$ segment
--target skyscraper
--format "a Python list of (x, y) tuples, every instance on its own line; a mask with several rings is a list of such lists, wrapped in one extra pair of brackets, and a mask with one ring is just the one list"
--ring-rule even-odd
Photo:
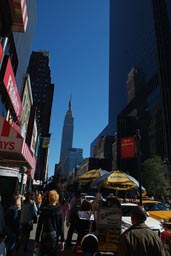
[(38, 133), (40, 134), (40, 144), (37, 163), (36, 170), (35, 174), (36, 178), (41, 180), (46, 181), (47, 177), (47, 173), (48, 153), (49, 152), (48, 145), (50, 143), (46, 143), (50, 140), (50, 131), (49, 133), (50, 128), (51, 114), (53, 100), (54, 86), (51, 82), (51, 73), (49, 59), (49, 52), (45, 51), (41, 51), (37, 52), (32, 52), (29, 62), (28, 68), (27, 70), (30, 76), (31, 85), (32, 89), (33, 97), (33, 104), (36, 110), (37, 122)]
[[(137, 128), (141, 128), (142, 144), (142, 154), (145, 159), (155, 154), (160, 155), (163, 159), (168, 157), (171, 161), (171, 89), (170, 85), (171, 81), (170, 65), (171, 61), (171, 0), (146, 0), (139, 2), (135, 0), (127, 1), (121, 0), (117, 1), (110, 0), (110, 44), (109, 83), (109, 109), (108, 124), (101, 133), (94, 141), (91, 146), (91, 153), (97, 140), (103, 135), (113, 135), (117, 131), (119, 137), (131, 135), (135, 134)], [(129, 94), (129, 99), (126, 98)]]
[(71, 99), (69, 100), (68, 109), (66, 113), (63, 126), (62, 135), (61, 147), (60, 156), (60, 162), (64, 162), (65, 160), (68, 155), (69, 150), (72, 149), (73, 140), (74, 122), (74, 118), (72, 112), (71, 103)]
[(71, 101), (71, 97), (68, 105), (68, 109), (65, 115), (62, 133), (61, 149), (60, 156), (60, 162), (56, 169), (55, 174), (56, 178), (57, 177), (59, 176), (61, 180), (63, 179), (70, 183), (70, 177), (74, 178), (74, 176), (75, 170), (80, 163), (82, 163), (83, 159), (83, 149), (79, 148), (73, 148), (73, 142), (74, 122), (74, 118), (72, 112)]

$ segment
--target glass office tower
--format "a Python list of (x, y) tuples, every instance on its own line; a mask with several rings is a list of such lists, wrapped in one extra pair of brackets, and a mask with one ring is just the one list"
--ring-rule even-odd
[[(101, 135), (113, 135), (116, 131), (119, 137), (135, 134), (137, 128), (141, 128), (142, 134), (142, 146), (144, 159), (154, 154), (160, 155), (163, 159), (167, 158), (171, 159), (171, 152), (170, 148), (171, 142), (171, 85), (171, 71), (171, 42), (171, 1), (167, 0), (149, 0), (139, 1), (133, 0), (127, 1), (121, 0), (116, 2), (112, 0), (110, 2), (110, 45), (109, 82), (109, 109), (108, 124), (102, 132), (94, 141), (91, 145), (91, 152), (95, 143)], [(130, 101), (130, 89), (135, 93)]]
[(154, 24), (153, 20), (152, 1), (146, 0), (140, 3), (135, 0), (127, 1), (122, 0), (120, 1), (110, 1), (110, 36), (109, 43), (110, 41), (109, 50), (109, 106), (108, 123), (104, 130), (97, 137), (91, 146), (91, 153), (93, 147), (101, 135), (107, 135), (113, 136), (117, 130), (117, 116), (127, 104), (127, 87), (126, 83), (128, 78), (128, 73), (134, 65), (142, 66), (148, 77), (152, 76), (153, 70), (157, 66), (156, 51), (154, 45), (155, 45)]

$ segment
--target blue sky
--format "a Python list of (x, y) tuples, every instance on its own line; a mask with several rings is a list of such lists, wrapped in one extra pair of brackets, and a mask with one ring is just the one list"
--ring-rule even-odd
[(54, 171), (54, 166), (59, 160), (63, 123), (70, 96), (72, 95), (72, 108), (74, 119), (74, 130), (73, 147), (79, 148), (83, 148), (83, 158), (90, 157), (90, 144), (107, 124), (108, 116), (108, 100), (109, 66), (109, 0), (37, 0), (37, 21), (32, 50), (35, 51), (44, 50), (49, 51), (50, 55), (51, 80), (55, 87), (50, 128), (51, 136), (49, 160), (49, 176), (53, 175)]

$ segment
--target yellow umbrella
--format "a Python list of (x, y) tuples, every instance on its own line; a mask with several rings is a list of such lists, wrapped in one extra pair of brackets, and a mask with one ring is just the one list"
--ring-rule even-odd
[[(120, 172), (119, 170), (113, 172), (106, 178), (105, 183), (105, 187), (108, 188), (118, 190), (130, 190), (136, 188), (138, 188), (139, 184), (137, 180), (133, 177), (124, 172)], [(142, 186), (142, 190), (146, 190), (143, 188)]]
[(107, 171), (100, 168), (98, 169), (93, 169), (89, 171), (88, 171), (80, 176), (79, 178), (79, 182), (83, 183), (92, 182), (96, 180), (98, 178), (104, 175)]

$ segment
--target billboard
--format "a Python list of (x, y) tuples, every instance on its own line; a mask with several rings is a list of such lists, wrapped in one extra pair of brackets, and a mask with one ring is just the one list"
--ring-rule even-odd
[(15, 111), (18, 121), (20, 118), (22, 107), (22, 105), (21, 100), (19, 95), (17, 86), (13, 70), (9, 56), (7, 62), (7, 63), (3, 79), (3, 83), (5, 87), (7, 92), (10, 99), (10, 101), (14, 111)]

